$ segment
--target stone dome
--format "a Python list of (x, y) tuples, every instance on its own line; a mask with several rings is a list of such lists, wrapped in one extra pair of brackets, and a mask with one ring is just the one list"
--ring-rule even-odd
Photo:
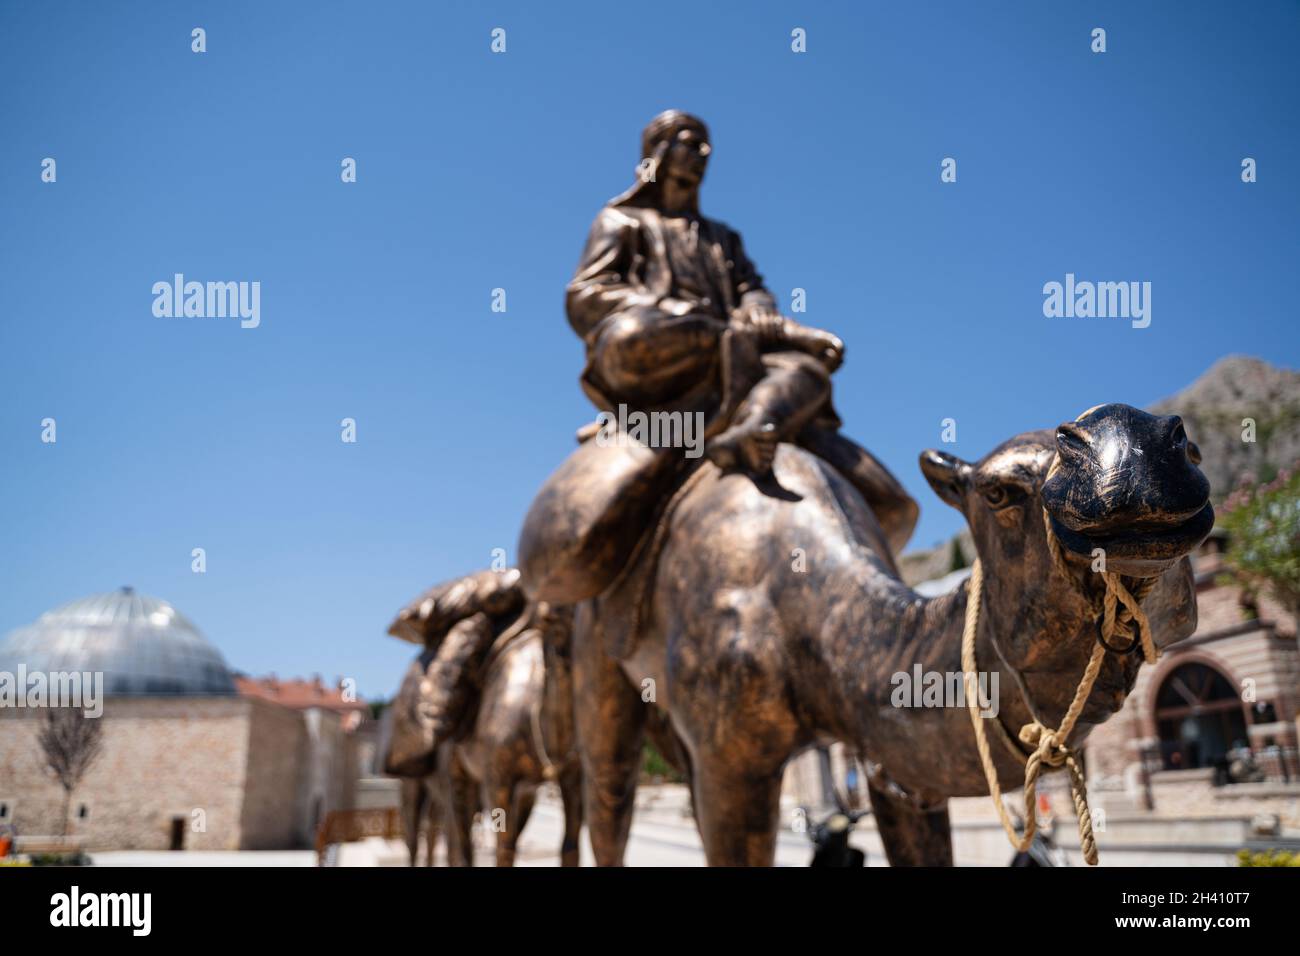
[(29, 672), (104, 672), (104, 694), (115, 696), (171, 695), (176, 696), (235, 695), (235, 682), (221, 654), (192, 623), (167, 602), (123, 588), (113, 592), (81, 598), (47, 612), (30, 625), (19, 628), (0, 641), (0, 671), (15, 673), (20, 664)]

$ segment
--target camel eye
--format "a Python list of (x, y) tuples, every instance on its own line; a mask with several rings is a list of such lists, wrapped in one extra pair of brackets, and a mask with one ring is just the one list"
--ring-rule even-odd
[(987, 504), (994, 509), (1001, 509), (1016, 503), (1023, 497), (1023, 493), (1018, 487), (1012, 487), (1002, 484), (988, 486), (982, 490), (982, 495)]

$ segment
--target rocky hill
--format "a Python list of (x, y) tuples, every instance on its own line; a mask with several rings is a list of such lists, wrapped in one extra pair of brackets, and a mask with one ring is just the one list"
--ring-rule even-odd
[(975, 555), (973, 539), (968, 528), (964, 528), (943, 544), (930, 549), (908, 551), (899, 560), (899, 569), (905, 583), (913, 587), (924, 581), (933, 581), (957, 569), (969, 566)]
[[(1279, 368), (1257, 358), (1236, 355), (1223, 357), (1186, 389), (1149, 407), (1149, 411), (1161, 414), (1177, 413), (1183, 418), (1189, 438), (1200, 446), (1203, 459), (1201, 468), (1210, 481), (1214, 502), (1220, 502), (1245, 476), (1252, 475), (1261, 481), (1271, 480), (1281, 468), (1300, 460), (1300, 372)], [(945, 575), (964, 560), (968, 565), (974, 556), (972, 539), (966, 529), (949, 541), (931, 549), (908, 552), (899, 562), (905, 582), (911, 585)], [(1254, 421), (1254, 441), (1243, 440), (1247, 418)]]
[[(1209, 479), (1214, 499), (1220, 502), (1245, 475), (1252, 474), (1261, 481), (1271, 480), (1278, 470), (1300, 460), (1300, 372), (1278, 368), (1262, 360), (1244, 356), (1228, 356), (1219, 360), (1188, 388), (1149, 407), (1150, 412), (1182, 415), (1189, 437), (1200, 446), (1203, 458), (1201, 468)], [(1247, 419), (1254, 421), (1254, 441), (1243, 440)]]

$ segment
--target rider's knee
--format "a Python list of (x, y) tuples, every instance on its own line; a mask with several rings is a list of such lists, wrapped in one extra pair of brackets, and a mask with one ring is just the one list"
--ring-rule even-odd
[(830, 373), (819, 359), (804, 352), (791, 350), (768, 353), (764, 355), (764, 363), (770, 368), (784, 370), (804, 376), (813, 381), (830, 383)]
[(645, 373), (645, 346), (643, 341), (648, 325), (646, 317), (634, 312), (627, 312), (612, 316), (607, 320), (594, 345), (591, 361), (603, 382), (619, 393), (636, 390)]
[(791, 373), (799, 377), (810, 396), (815, 396), (817, 401), (830, 397), (832, 386), (830, 373), (822, 362), (813, 356), (799, 352), (783, 353), (784, 363)]

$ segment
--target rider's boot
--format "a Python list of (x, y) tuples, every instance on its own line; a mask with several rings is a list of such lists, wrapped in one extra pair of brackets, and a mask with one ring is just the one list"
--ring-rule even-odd
[(743, 469), (757, 480), (770, 479), (778, 442), (792, 440), (826, 404), (830, 394), (830, 376), (822, 364), (802, 353), (784, 352), (764, 355), (764, 377), (751, 389), (733, 417), (730, 427), (706, 443), (706, 455), (724, 470)]

